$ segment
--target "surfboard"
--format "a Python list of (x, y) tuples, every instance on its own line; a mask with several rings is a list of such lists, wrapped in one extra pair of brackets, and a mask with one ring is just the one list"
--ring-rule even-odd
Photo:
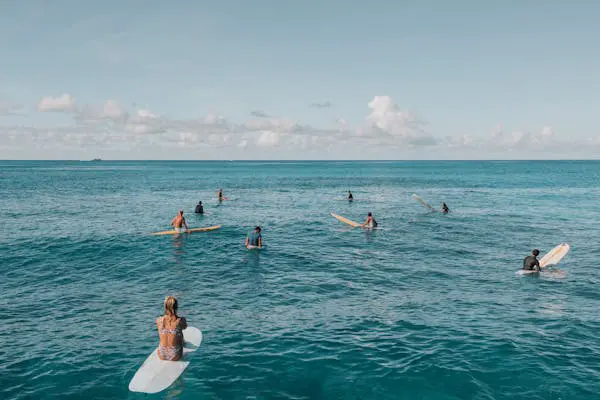
[(264, 248), (265, 247), (266, 247), (265, 245), (261, 246), (262, 247), (251, 245), (249, 245), (245, 247), (249, 250), (257, 249), (255, 250), (260, 250)]
[(412, 198), (420, 203), (431, 211), (437, 211), (435, 208), (425, 201), (419, 196), (416, 194), (412, 194)]
[(173, 230), (158, 232), (152, 233), (152, 235), (165, 235), (180, 234), (184, 233), (203, 232), (210, 231), (221, 228), (221, 225), (218, 225), (214, 226), (188, 229), (187, 231), (181, 231)]
[(332, 216), (341, 222), (345, 223), (353, 227), (360, 227), (361, 225), (361, 224), (346, 218), (334, 213), (331, 213)]
[[(555, 247), (542, 257), (539, 261), (541, 269), (554, 265), (556, 265), (566, 256), (570, 249), (570, 245), (566, 243), (561, 243)], [(515, 273), (518, 275), (525, 275), (538, 273), (538, 271), (528, 270), (520, 270)]]
[(189, 327), (183, 330), (184, 342), (183, 355), (181, 359), (177, 361), (166, 361), (159, 359), (156, 348), (136, 372), (129, 384), (129, 390), (134, 392), (153, 393), (157, 393), (169, 387), (182, 374), (189, 364), (191, 356), (197, 349), (200, 345), (202, 340), (202, 333), (199, 328)]

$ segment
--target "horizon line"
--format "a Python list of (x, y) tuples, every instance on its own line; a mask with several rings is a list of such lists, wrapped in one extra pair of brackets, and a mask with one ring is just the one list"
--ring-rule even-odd
[(231, 162), (448, 162), (471, 161), (486, 162), (484, 161), (521, 162), (525, 161), (529, 162), (566, 161), (600, 161), (600, 158), (565, 158), (543, 159), (471, 159), (466, 158), (464, 159), (84, 159), (86, 160), (78, 159), (0, 159), (0, 162), (11, 161), (26, 161), (49, 162), (137, 162)]

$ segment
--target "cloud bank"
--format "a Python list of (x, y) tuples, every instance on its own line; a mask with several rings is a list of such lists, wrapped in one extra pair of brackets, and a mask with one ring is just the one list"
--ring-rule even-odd
[[(402, 108), (388, 95), (378, 95), (366, 102), (363, 117), (352, 125), (346, 118), (331, 116), (331, 123), (326, 126), (315, 126), (298, 121), (290, 117), (275, 117), (261, 110), (252, 111), (246, 121), (232, 121), (223, 115), (213, 114), (189, 118), (173, 118), (146, 108), (127, 108), (114, 99), (109, 99), (100, 104), (79, 104), (73, 95), (65, 93), (57, 96), (43, 96), (35, 106), (39, 113), (61, 113), (72, 118), (71, 124), (50, 128), (45, 128), (23, 125), (0, 126), (0, 149), (5, 159), (26, 149), (33, 158), (45, 158), (47, 151), (54, 149), (52, 154), (117, 154), (122, 158), (236, 158), (292, 158), (393, 159), (416, 158), (526, 158), (534, 154), (595, 151), (600, 149), (600, 139), (592, 138), (580, 143), (558, 138), (551, 126), (542, 126), (536, 133), (525, 130), (506, 130), (498, 126), (488, 134), (480, 135), (461, 134), (447, 135), (430, 131), (428, 123), (413, 111)], [(20, 111), (21, 106), (0, 102), (0, 116)], [(319, 108), (329, 108), (332, 102), (325, 102), (317, 103)]]

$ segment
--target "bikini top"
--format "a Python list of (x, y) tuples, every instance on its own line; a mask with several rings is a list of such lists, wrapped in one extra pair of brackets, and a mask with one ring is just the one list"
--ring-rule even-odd
[(159, 328), (158, 333), (159, 331), (159, 335), (169, 334), (176, 335), (182, 335), (182, 329), (179, 327), (180, 321), (179, 317), (177, 320), (177, 327), (173, 329), (165, 328), (164, 324), (165, 320), (165, 318), (163, 315), (161, 322), (161, 328)]

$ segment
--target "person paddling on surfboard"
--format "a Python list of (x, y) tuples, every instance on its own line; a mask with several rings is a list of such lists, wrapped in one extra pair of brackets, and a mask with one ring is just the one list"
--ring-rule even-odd
[(442, 204), (441, 212), (444, 213), (448, 213), (449, 211), (449, 209), (445, 202), (443, 203)]
[(369, 212), (366, 221), (360, 226), (364, 227), (373, 228), (377, 227), (377, 223), (375, 219), (373, 217), (371, 212)]
[(159, 336), (159, 345), (157, 351), (158, 356), (161, 360), (172, 361), (177, 361), (183, 356), (183, 330), (187, 328), (187, 323), (185, 318), (177, 316), (177, 311), (178, 303), (176, 298), (172, 296), (168, 296), (165, 300), (164, 305), (164, 316), (156, 318), (156, 323)]
[(348, 201), (353, 201), (353, 196), (350, 190), (348, 192), (348, 198), (347, 196)]
[(256, 226), (254, 230), (248, 234), (245, 244), (247, 248), (253, 247), (260, 248), (262, 247), (262, 241), (261, 230), (260, 226)]
[(170, 225), (174, 226), (175, 231), (180, 232), (180, 233), (189, 230), (184, 217), (183, 214), (183, 210), (180, 210), (177, 216), (172, 220)]
[(203, 206), (201, 201), (199, 201), (195, 208), (195, 213), (198, 214), (204, 214), (204, 211)]
[(532, 251), (532, 255), (525, 257), (525, 258), (523, 262), (523, 270), (536, 271), (541, 271), (541, 268), (539, 262), (537, 258), (540, 252), (537, 248)]

